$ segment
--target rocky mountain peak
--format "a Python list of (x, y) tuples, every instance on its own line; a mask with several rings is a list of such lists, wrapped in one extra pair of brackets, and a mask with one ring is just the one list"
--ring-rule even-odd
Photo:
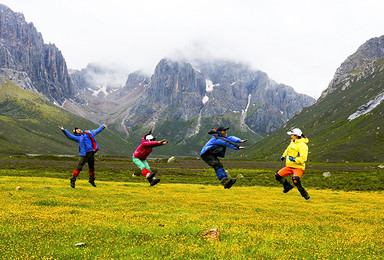
[(72, 86), (67, 69), (66, 63), (61, 53), (55, 45), (51, 44), (44, 44), (42, 36), (36, 29), (32, 23), (27, 23), (23, 14), (16, 13), (3, 4), (0, 4), (0, 67), (3, 71), (8, 69), (26, 73), (30, 81), (37, 90), (47, 96), (50, 100), (62, 104), (65, 99), (73, 96)]
[[(145, 126), (152, 125), (160, 125), (166, 121), (177, 122), (189, 122), (196, 125), (189, 129), (195, 129), (186, 136), (178, 133), (179, 137), (187, 138), (198, 132), (203, 120), (210, 121), (225, 117), (231, 117), (227, 124), (238, 124), (245, 131), (263, 134), (274, 131), (303, 107), (312, 105), (316, 100), (308, 96), (296, 93), (291, 87), (276, 83), (268, 77), (266, 73), (252, 69), (245, 64), (228, 61), (207, 61), (191, 62), (184, 60), (178, 60), (162, 59), (158, 64), (144, 93), (128, 110), (123, 122), (129, 122), (129, 126), (141, 124)], [(188, 133), (186, 129), (179, 129), (180, 132)]]
[(151, 86), (146, 93), (151, 100), (163, 103), (168, 103), (180, 104), (184, 102), (186, 97), (193, 93), (198, 94), (191, 97), (195, 101), (192, 103), (201, 103), (201, 96), (204, 91), (204, 83), (199, 72), (193, 68), (191, 64), (183, 61), (173, 61), (166, 59), (162, 59), (155, 68), (155, 71), (151, 79)]
[(373, 62), (378, 59), (384, 56), (384, 36), (372, 38), (358, 48), (356, 52), (348, 57), (341, 65), (337, 70), (332, 80), (329, 84), (328, 88), (322, 93), (320, 99), (324, 98), (326, 95), (332, 92), (337, 84), (342, 83), (347, 83), (350, 78), (355, 76), (362, 71)]
[(129, 75), (126, 82), (124, 87), (121, 92), (120, 95), (123, 95), (137, 87), (143, 87), (147, 86), (150, 82), (150, 77), (142, 72), (141, 71), (137, 71), (130, 74)]

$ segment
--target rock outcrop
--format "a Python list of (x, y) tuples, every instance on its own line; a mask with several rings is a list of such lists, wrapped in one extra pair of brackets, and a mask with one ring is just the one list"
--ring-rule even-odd
[[(0, 3), (0, 67), (3, 71), (8, 70), (23, 72), (27, 74), (30, 81), (35, 89), (45, 95), (52, 101), (62, 104), (66, 98), (73, 97), (72, 87), (66, 64), (62, 54), (54, 44), (44, 44), (43, 37), (36, 29), (32, 23), (27, 23), (23, 15), (19, 13), (14, 13), (11, 9)], [(23, 79), (17, 79), (18, 82)]]
[(254, 132), (261, 133), (270, 133), (282, 125), (297, 112), (304, 107), (312, 105), (316, 100), (306, 95), (296, 93), (293, 88), (274, 82), (264, 72), (251, 70), (247, 65), (226, 61), (202, 62), (195, 64), (184, 61), (172, 61), (164, 58), (158, 64), (149, 84), (142, 97), (132, 105), (126, 119), (131, 122), (142, 123), (146, 125), (157, 124), (160, 120), (185, 121), (195, 117), (205, 118), (232, 115)]
[(348, 57), (341, 65), (337, 70), (333, 78), (329, 84), (327, 89), (323, 91), (320, 99), (324, 98), (325, 96), (335, 90), (335, 86), (340, 83), (346, 83), (350, 78), (354, 77), (366, 68), (370, 64), (380, 58), (384, 56), (384, 36), (372, 38), (358, 48), (356, 52)]

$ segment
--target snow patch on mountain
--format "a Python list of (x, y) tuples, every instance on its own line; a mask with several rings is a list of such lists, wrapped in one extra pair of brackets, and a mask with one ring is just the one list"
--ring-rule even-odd
[(205, 95), (202, 100), (202, 103), (205, 104), (208, 102), (209, 98), (207, 95)]
[(219, 84), (212, 84), (214, 83), (210, 80), (206, 79), (206, 92), (210, 93), (211, 92), (212, 92), (214, 87), (221, 85)]
[(89, 91), (93, 93), (91, 94), (96, 97), (98, 96), (100, 92), (104, 93), (106, 95), (108, 94), (107, 90), (107, 86), (100, 86), (98, 90), (93, 90), (95, 89), (88, 88)]
[(240, 127), (242, 131), (250, 131), (254, 133), (254, 134), (258, 134), (252, 130), (245, 122), (245, 117), (246, 119), (247, 114), (251, 101), (251, 99), (252, 95), (250, 94), (249, 93), (246, 108), (240, 113), (242, 113), (240, 119)]
[(376, 98), (371, 100), (365, 104), (364, 104), (357, 109), (357, 111), (348, 117), (348, 120), (352, 120), (370, 112), (371, 111), (380, 104), (383, 99), (384, 101), (384, 93), (380, 93)]

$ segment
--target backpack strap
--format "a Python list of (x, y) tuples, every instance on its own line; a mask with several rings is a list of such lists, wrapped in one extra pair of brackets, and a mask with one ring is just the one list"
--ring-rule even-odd
[(95, 139), (94, 139), (90, 133), (86, 132), (84, 133), (86, 134), (90, 137), (92, 144), (93, 150), (96, 152), (98, 150)]

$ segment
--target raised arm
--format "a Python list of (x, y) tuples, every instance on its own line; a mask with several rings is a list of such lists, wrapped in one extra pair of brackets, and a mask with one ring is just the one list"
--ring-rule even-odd
[(93, 129), (90, 133), (94, 136), (101, 132), (101, 131), (107, 127), (107, 126), (108, 125), (105, 124), (101, 125), (98, 129), (94, 130)]
[(62, 126), (59, 126), (59, 127), (67, 137), (68, 138), (76, 142), (79, 142), (79, 138), (78, 137), (73, 135), (67, 130)]

